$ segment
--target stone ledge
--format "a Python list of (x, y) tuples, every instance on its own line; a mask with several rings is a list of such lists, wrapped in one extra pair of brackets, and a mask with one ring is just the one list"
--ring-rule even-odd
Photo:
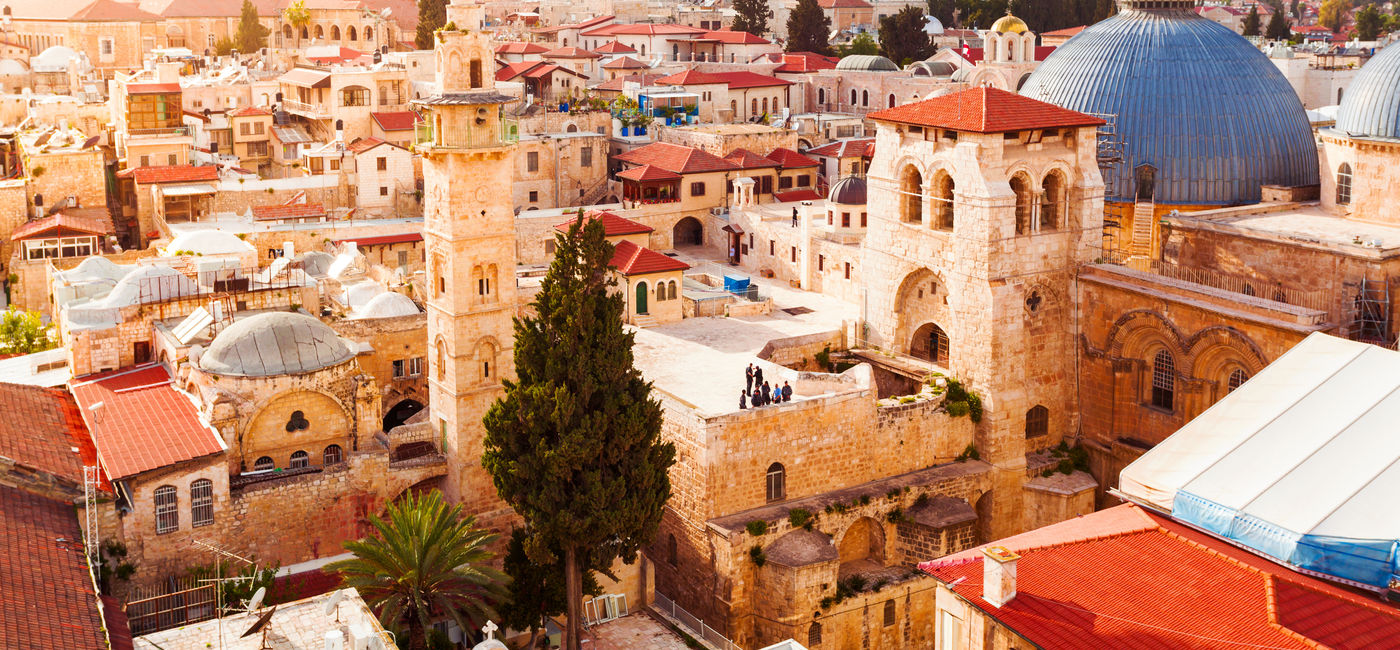
[(1097, 481), (1090, 474), (1080, 471), (1075, 471), (1068, 475), (1057, 472), (1048, 477), (1038, 477), (1025, 482), (1024, 489), (1039, 492), (1069, 496), (1081, 493), (1087, 490), (1092, 490), (1098, 487)]

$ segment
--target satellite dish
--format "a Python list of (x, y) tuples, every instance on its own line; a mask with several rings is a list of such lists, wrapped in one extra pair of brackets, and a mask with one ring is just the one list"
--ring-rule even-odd
[(276, 611), (276, 605), (261, 615), (253, 625), (239, 637), (244, 638), (265, 630), (268, 626), (272, 617)]
[(82, 146), (83, 150), (89, 149), (96, 145), (100, 139), (100, 136), (95, 136), (88, 138)]
[(382, 17), (388, 18), (392, 13), (392, 9), (386, 6), (381, 13)]
[(265, 597), (266, 591), (265, 587), (259, 587), (248, 602), (247, 610), (250, 612), (257, 610), (261, 605)]
[(338, 623), (338, 607), (344, 598), (344, 594), (343, 590), (337, 590), (331, 594), (330, 598), (326, 602), (323, 609), (323, 614), (329, 616), (333, 611), (336, 615), (336, 619)]

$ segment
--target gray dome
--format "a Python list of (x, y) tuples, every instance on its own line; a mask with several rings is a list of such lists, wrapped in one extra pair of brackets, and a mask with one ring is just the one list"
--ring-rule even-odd
[[(1155, 200), (1161, 203), (1191, 205), (1225, 205), (1258, 202), (1261, 184), (1309, 185), (1318, 183), (1318, 156), (1306, 115), (1296, 93), (1269, 59), (1240, 35), (1190, 10), (1194, 2), (1183, 0), (1166, 9), (1135, 9), (1136, 0), (1126, 0), (1122, 12), (1088, 28), (1054, 51), (1019, 90), (1022, 95), (1078, 111), (1110, 117), (1123, 144), (1124, 160), (1105, 174), (1108, 201), (1131, 201), (1135, 194), (1134, 170), (1143, 165), (1155, 166)], [(1168, 0), (1152, 0), (1151, 5), (1166, 5)]]
[(1400, 138), (1400, 47), (1392, 45), (1387, 47), (1363, 66), (1344, 94), (1338, 110), (1335, 128), (1355, 136), (1379, 138)]
[(329, 327), (315, 318), (302, 314), (287, 312), (267, 312), (238, 321), (219, 334), (198, 362), (203, 370), (219, 375), (257, 377), (305, 373), (340, 364), (356, 356), (352, 348)]
[(844, 205), (865, 205), (867, 201), (867, 186), (864, 178), (856, 177), (847, 177), (839, 180), (832, 186), (827, 200), (832, 203)]
[(879, 55), (851, 55), (838, 60), (835, 70), (864, 71), (900, 71), (899, 66), (889, 59)]

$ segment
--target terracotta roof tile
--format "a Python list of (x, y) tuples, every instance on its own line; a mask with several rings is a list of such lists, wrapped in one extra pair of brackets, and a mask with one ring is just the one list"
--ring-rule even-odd
[(548, 58), (584, 58), (593, 59), (600, 58), (600, 55), (584, 49), (572, 46), (558, 48), (544, 52), (541, 56)]
[(61, 233), (70, 235), (75, 234), (108, 235), (113, 231), (109, 218), (106, 223), (95, 219), (61, 213), (29, 222), (15, 229), (11, 236), (12, 241), (18, 241), (22, 239), (57, 236)]
[(593, 87), (594, 90), (609, 91), (621, 91), (625, 83), (630, 82), (635, 82), (639, 84), (643, 87), (654, 85), (656, 81), (666, 75), (648, 73), (620, 76)]
[(662, 169), (680, 174), (709, 172), (734, 170), (738, 168), (735, 164), (702, 150), (666, 143), (657, 142), (615, 156), (618, 160), (636, 165), (652, 165)]
[(739, 89), (760, 87), (783, 86), (793, 85), (793, 82), (766, 75), (756, 73), (748, 71), (715, 73), (716, 76), (724, 79), (730, 89)]
[(496, 81), (508, 81), (533, 69), (540, 66), (547, 65), (542, 61), (535, 60), (533, 61), (526, 61), (505, 65), (496, 71)]
[(1102, 119), (1002, 90), (988, 87), (979, 87), (927, 100), (902, 105), (868, 114), (867, 119), (978, 133), (994, 133), (1045, 128), (1095, 126), (1105, 124)]
[(616, 243), (614, 256), (610, 264), (624, 275), (630, 276), (670, 271), (682, 271), (690, 268), (689, 264), (657, 252), (645, 247), (640, 247), (626, 240)]
[(736, 165), (741, 169), (771, 168), (780, 166), (778, 162), (769, 158), (762, 156), (743, 148), (737, 148), (725, 156), (724, 159)]
[(271, 111), (258, 107), (249, 106), (247, 107), (241, 108), (231, 113), (230, 116), (235, 117), (270, 116), (274, 114)]
[(0, 609), (0, 648), (63, 648), (67, 650), (104, 650), (108, 648), (97, 606), (97, 598), (83, 553), (82, 534), (72, 505), (38, 496), (12, 487), (0, 486), (0, 585), (4, 585), (3, 605)]
[(371, 116), (383, 131), (393, 131), (410, 130), (414, 128), (419, 118), (417, 114), (411, 111), (395, 111), (391, 112), (372, 112)]
[[(202, 422), (191, 398), (175, 389), (164, 366), (148, 365), (139, 367), (75, 378), (70, 386), (86, 425), (92, 433), (101, 466), (114, 481), (144, 472), (224, 451), (222, 439)], [(99, 402), (103, 403), (99, 415), (90, 408)]]
[(252, 207), (252, 215), (255, 220), (275, 220), (301, 218), (315, 218), (324, 217), (328, 214), (320, 203), (303, 203), (301, 204), (257, 206)]
[(1084, 30), (1088, 26), (1079, 26), (1073, 27), (1041, 33), (1040, 36), (1044, 37), (1048, 36), (1057, 37), (1066, 37), (1076, 35)]
[(0, 423), (0, 456), (23, 466), (67, 481), (75, 485), (81, 485), (83, 480), (81, 449), (84, 444), (91, 448), (91, 442), (72, 397), (64, 390), (5, 383), (0, 383), (0, 410), (7, 415)]
[(663, 24), (639, 23), (633, 24), (609, 25), (581, 32), (581, 35), (592, 36), (639, 35), (653, 36), (658, 35), (679, 35), (702, 34), (709, 30), (675, 24)]
[(617, 54), (634, 53), (638, 50), (629, 46), (622, 44), (618, 40), (613, 40), (594, 50), (595, 53), (602, 54)]
[(648, 69), (648, 65), (631, 57), (626, 56), (622, 56), (600, 66), (604, 69), (614, 70), (639, 69)]
[(377, 137), (369, 137), (367, 138), (361, 138), (357, 139), (345, 147), (347, 151), (357, 154), (362, 153), (383, 144), (388, 144), (387, 141)]
[(688, 69), (681, 72), (668, 75), (656, 80), (657, 85), (689, 85), (726, 84), (727, 80), (719, 75), (703, 72), (693, 69)]
[(356, 242), (357, 246), (364, 246), (383, 245), (423, 241), (423, 235), (420, 233), (405, 233), (403, 234), (387, 235), (335, 240), (333, 244), (341, 244), (347, 242)]
[(774, 198), (779, 202), (784, 202), (811, 201), (821, 200), (825, 198), (818, 192), (814, 190), (796, 190), (785, 192), (774, 192)]
[(617, 177), (623, 179), (637, 181), (655, 181), (678, 180), (682, 178), (679, 174), (648, 164), (627, 169), (618, 173)]
[(794, 169), (820, 166), (821, 162), (790, 149), (780, 147), (775, 149), (766, 157), (777, 162), (785, 169)]
[(818, 0), (818, 5), (824, 9), (855, 9), (872, 8), (874, 6), (863, 0)]
[(835, 69), (837, 63), (830, 58), (819, 54), (807, 52), (799, 52), (797, 53), (783, 53), (782, 58), (782, 64), (774, 69), (774, 73), (804, 73), (830, 69)]
[(152, 22), (160, 20), (160, 16), (141, 10), (136, 3), (128, 2), (119, 2), (115, 0), (95, 0), (67, 18), (72, 21), (91, 22), (107, 21), (112, 22)]
[(134, 178), (136, 183), (141, 184), (176, 183), (185, 182), (215, 181), (219, 180), (217, 167), (213, 165), (191, 166), (185, 164), (175, 166), (148, 166), (131, 168), (118, 173), (118, 177), (129, 178)]
[[(585, 215), (585, 219), (589, 221), (598, 220), (604, 225), (606, 236), (615, 236), (650, 233), (654, 231), (652, 227), (630, 220), (608, 211), (594, 211)], [(557, 231), (566, 232), (578, 219), (571, 220), (558, 224), (554, 227)]]
[(723, 30), (705, 32), (699, 39), (708, 40), (712, 40), (727, 44), (767, 44), (771, 42), (761, 37), (745, 31)]
[(495, 49), (493, 53), (500, 54), (534, 54), (546, 52), (549, 49), (536, 43), (524, 42), (509, 42), (502, 44)]

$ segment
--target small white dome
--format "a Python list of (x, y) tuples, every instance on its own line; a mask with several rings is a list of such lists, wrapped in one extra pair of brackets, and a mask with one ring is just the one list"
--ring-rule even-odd
[(341, 303), (353, 309), (359, 309), (367, 305), (372, 299), (386, 291), (383, 287), (373, 281), (364, 281), (348, 285), (343, 288), (341, 299)]
[(334, 259), (332, 255), (328, 253), (320, 251), (312, 251), (300, 254), (294, 259), (302, 263), (302, 268), (308, 275), (315, 276), (325, 276)]
[(45, 50), (31, 60), (34, 68), (49, 71), (61, 71), (67, 69), (70, 59), (79, 55), (75, 50), (61, 45), (55, 45)]
[(0, 59), (0, 75), (27, 75), (29, 71), (26, 65), (20, 61), (13, 59)]
[(356, 312), (353, 319), (369, 319), (395, 317), (415, 315), (421, 312), (413, 300), (402, 294), (391, 292), (385, 292), (376, 296)]
[(945, 28), (936, 16), (929, 15), (925, 17), (926, 24), (924, 28), (924, 33), (931, 35), (940, 35), (945, 33)]
[(198, 255), (242, 254), (255, 251), (252, 245), (229, 232), (217, 230), (198, 230), (183, 233), (174, 238), (161, 253), (166, 256), (171, 256), (188, 252)]

